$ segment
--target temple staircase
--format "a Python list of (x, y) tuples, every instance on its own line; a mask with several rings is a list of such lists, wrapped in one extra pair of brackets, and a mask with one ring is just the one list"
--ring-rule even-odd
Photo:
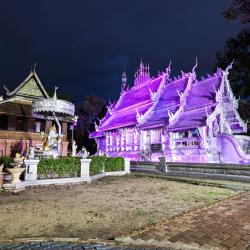
[(165, 174), (169, 176), (175, 176), (182, 177), (211, 179), (226, 180), (235, 181), (246, 182), (250, 183), (250, 165), (245, 165), (239, 166), (241, 165), (215, 164), (178, 164), (174, 165), (170, 164), (172, 165), (167, 166), (167, 171)]
[(164, 167), (160, 162), (145, 162), (131, 161), (131, 171), (134, 172), (162, 175), (167, 177), (186, 178), (212, 179), (219, 180), (225, 180), (245, 182), (250, 183), (250, 164), (238, 165), (240, 164), (218, 164), (216, 163), (212, 164), (180, 163), (166, 162)]

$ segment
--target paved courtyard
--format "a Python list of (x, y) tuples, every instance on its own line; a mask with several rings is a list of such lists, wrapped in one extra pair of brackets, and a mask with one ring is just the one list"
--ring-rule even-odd
[(233, 249), (237, 250), (242, 249), (250, 249), (250, 193), (248, 192), (223, 201), (207, 209), (187, 214), (173, 220), (155, 228), (136, 235), (131, 235), (131, 242), (143, 244), (149, 244), (153, 242), (156, 245), (162, 245), (169, 246), (180, 249), (192, 248), (215, 249)]

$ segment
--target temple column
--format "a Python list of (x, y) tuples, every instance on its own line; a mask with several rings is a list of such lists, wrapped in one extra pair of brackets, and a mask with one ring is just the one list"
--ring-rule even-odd
[(65, 142), (65, 141), (61, 143), (61, 148), (62, 156), (67, 156), (68, 154), (68, 146), (69, 142)]
[(8, 130), (12, 131), (16, 130), (16, 117), (12, 116), (11, 115), (9, 119)]
[(62, 122), (62, 133), (65, 137), (66, 139), (67, 137), (67, 123), (66, 122)]
[(108, 135), (109, 141), (109, 151), (112, 152), (112, 143), (111, 132), (108, 132), (109, 137)]
[(108, 154), (109, 150), (109, 135), (107, 131), (106, 133), (106, 137), (105, 135), (106, 143), (106, 151)]
[(52, 121), (48, 120), (46, 120), (45, 131), (45, 133), (49, 134), (49, 131), (52, 126)]
[(120, 151), (123, 152), (123, 131), (121, 128), (120, 135)]
[(169, 132), (170, 142), (170, 148), (171, 150), (174, 149), (174, 136), (173, 132)]
[(139, 135), (139, 148), (141, 152), (143, 149), (143, 130), (140, 130)]
[(166, 146), (166, 134), (164, 130), (164, 127), (162, 130), (161, 136), (162, 150), (164, 152), (165, 152)]
[(36, 132), (35, 127), (35, 119), (31, 118), (29, 118), (28, 121), (28, 132)]
[(124, 131), (125, 133), (125, 138), (124, 143), (125, 141), (124, 146), (126, 152), (128, 150), (127, 145), (128, 138), (126, 137), (128, 136), (127, 132), (127, 128), (126, 127)]
[(135, 143), (134, 150), (137, 151), (139, 150), (138, 142), (139, 144), (139, 134), (138, 129), (134, 129), (134, 145)]

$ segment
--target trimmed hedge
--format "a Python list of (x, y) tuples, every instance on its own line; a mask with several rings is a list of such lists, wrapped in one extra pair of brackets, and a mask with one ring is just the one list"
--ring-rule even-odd
[(98, 174), (103, 172), (105, 168), (105, 162), (107, 157), (105, 156), (90, 156), (89, 158), (92, 160), (90, 164), (90, 175), (93, 175)]
[(90, 166), (90, 174), (93, 175), (100, 173), (104, 172), (103, 171), (107, 172), (118, 171), (123, 171), (124, 169), (124, 159), (121, 157), (115, 157), (97, 156), (92, 156), (89, 158), (93, 160), (91, 161)]
[(113, 158), (106, 158), (105, 165), (105, 172), (119, 171), (123, 171), (124, 169), (124, 158), (120, 157), (115, 157)]
[(56, 159), (48, 158), (42, 158), (38, 164), (38, 170), (37, 168), (38, 174), (38, 178), (42, 179), (45, 178), (51, 178), (74, 177), (78, 177), (80, 174), (80, 159), (75, 157), (64, 157)]
[(12, 164), (13, 162), (13, 158), (6, 156), (1, 156), (0, 159), (0, 165), (4, 164), (4, 167), (9, 167), (11, 162)]

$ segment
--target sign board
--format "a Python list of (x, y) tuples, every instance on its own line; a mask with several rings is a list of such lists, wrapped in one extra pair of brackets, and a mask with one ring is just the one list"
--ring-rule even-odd
[(151, 152), (161, 152), (162, 150), (162, 144), (161, 143), (157, 143), (155, 144), (151, 144), (150, 146)]

